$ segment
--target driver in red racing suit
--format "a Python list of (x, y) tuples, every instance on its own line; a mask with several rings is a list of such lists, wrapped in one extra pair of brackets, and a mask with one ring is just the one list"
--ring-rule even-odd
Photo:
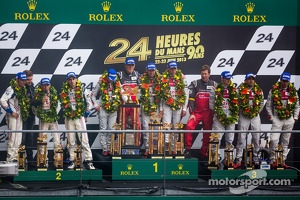
[[(210, 75), (210, 67), (207, 65), (203, 65), (201, 68), (201, 79), (196, 80), (192, 81), (189, 87), (189, 102), (190, 116), (186, 125), (186, 130), (195, 130), (196, 127), (201, 121), (203, 126), (203, 130), (211, 130), (213, 122), (213, 111), (209, 109), (209, 101), (210, 91), (218, 84), (214, 81), (209, 79)], [(210, 133), (208, 132), (203, 133), (202, 146), (200, 150), (200, 157), (203, 159), (207, 158), (207, 154), (209, 142)], [(193, 138), (193, 133), (185, 133), (185, 156), (190, 158), (190, 151), (192, 146)]]

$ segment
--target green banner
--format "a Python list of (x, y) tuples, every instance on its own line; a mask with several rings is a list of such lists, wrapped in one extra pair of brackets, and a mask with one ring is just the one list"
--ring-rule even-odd
[(74, 0), (70, 1), (52, 0), (31, 0), (5, 1), (1, 0), (0, 17), (0, 23), (60, 23), (99, 24), (147, 25), (253, 25), (257, 26), (266, 25), (279, 25), (294, 26), (298, 24), (299, 6), (298, 0), (289, 0), (288, 2), (280, 0), (267, 1), (265, 0), (203, 0), (184, 0), (180, 1), (176, 0), (153, 0), (149, 1), (131, 0), (124, 1), (116, 0)]
[(196, 179), (197, 181), (198, 175), (198, 159), (165, 159), (167, 160), (159, 159), (113, 159), (112, 166), (112, 180), (162, 180), (165, 178), (168, 180), (179, 180)]

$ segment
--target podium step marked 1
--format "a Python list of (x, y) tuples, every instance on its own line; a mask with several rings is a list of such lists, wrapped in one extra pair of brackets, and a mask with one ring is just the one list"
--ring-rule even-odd
[(196, 159), (137, 159), (112, 159), (112, 180), (163, 180), (165, 175), (167, 180), (192, 179), (198, 179), (198, 160)]

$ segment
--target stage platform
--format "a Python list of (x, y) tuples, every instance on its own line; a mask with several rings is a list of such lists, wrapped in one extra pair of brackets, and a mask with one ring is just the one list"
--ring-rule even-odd
[[(198, 164), (198, 177), (195, 179), (185, 179), (176, 180), (170, 179), (148, 180), (113, 180), (113, 176), (105, 175), (100, 180), (100, 174), (101, 170), (65, 171), (60, 171), (64, 177), (66, 175), (73, 176), (78, 176), (82, 175), (82, 179), (72, 178), (61, 180), (56, 180), (55, 175), (56, 171), (50, 171), (46, 172), (38, 171), (19, 172), (20, 177), (2, 177), (0, 184), (0, 197), (22, 197), (22, 199), (34, 198), (35, 199), (42, 198), (61, 199), (65, 199), (77, 197), (81, 198), (83, 197), (92, 199), (101, 196), (101, 199), (117, 199), (124, 200), (129, 198), (134, 199), (137, 197), (161, 199), (169, 198), (176, 199), (209, 199), (213, 198), (232, 199), (238, 198), (255, 199), (261, 198), (268, 199), (277, 199), (299, 199), (300, 193), (300, 183), (297, 172), (292, 170), (269, 170), (268, 174), (271, 173), (273, 178), (279, 177), (293, 178), (290, 185), (281, 185), (271, 186), (261, 185), (250, 191), (239, 194), (232, 194), (231, 190), (233, 186), (223, 185), (210, 185), (210, 180), (216, 178), (226, 178), (230, 173), (232, 180), (249, 170), (221, 170), (211, 171)], [(44, 173), (47, 174), (52, 178), (36, 180), (38, 176)]]

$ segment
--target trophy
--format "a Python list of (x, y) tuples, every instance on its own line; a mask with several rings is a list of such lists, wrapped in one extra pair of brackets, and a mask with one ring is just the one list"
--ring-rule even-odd
[[(117, 154), (119, 155), (121, 154), (122, 138), (122, 134), (116, 134), (112, 133), (111, 136), (111, 143), (110, 150), (112, 154), (113, 155)], [(112, 128), (114, 128), (116, 130), (122, 130), (122, 126), (121, 123), (115, 123)]]
[[(156, 151), (156, 154), (163, 154), (163, 143), (164, 141), (163, 134), (159, 132), (160, 133), (149, 133), (149, 154), (154, 154), (154, 151)], [(161, 112), (157, 113), (158, 112), (153, 112), (150, 117), (149, 130), (153, 130), (157, 129), (158, 130), (162, 130), (162, 124), (161, 122), (162, 114)]]
[[(180, 155), (183, 155), (184, 153), (184, 134), (182, 133), (175, 133), (174, 136), (175, 149), (174, 153), (176, 154), (180, 153)], [(174, 129), (177, 130), (182, 130), (184, 126), (184, 124), (182, 123), (177, 123), (174, 125)]]
[(258, 152), (258, 159), (261, 160), (260, 167), (260, 169), (271, 169), (270, 164), (267, 163), (267, 161), (270, 157), (269, 144), (269, 140), (267, 136), (266, 139), (266, 143), (264, 148), (260, 143), (260, 150)]
[(57, 171), (59, 171), (63, 170), (63, 150), (60, 144), (59, 148), (55, 149), (54, 154), (55, 152), (54, 159), (54, 166), (55, 166)]
[(254, 145), (252, 144), (248, 144), (244, 152), (245, 163), (243, 164), (245, 164), (245, 168), (248, 170), (252, 170), (253, 168), (253, 149)]
[(284, 170), (284, 166), (283, 153), (283, 148), (281, 144), (280, 145), (279, 143), (275, 149), (275, 155), (276, 169), (279, 170)]
[[(174, 133), (168, 133), (167, 135), (167, 132), (164, 136), (164, 140), (165, 144), (164, 143), (165, 151), (168, 152), (169, 155), (172, 155), (172, 147), (174, 144)], [(162, 129), (165, 130), (170, 130), (172, 127), (172, 123), (163, 123), (163, 125)], [(167, 141), (169, 142), (166, 142)]]
[(74, 159), (75, 169), (78, 170), (82, 170), (82, 152), (81, 145), (76, 145), (76, 148), (74, 152), (75, 160)]
[[(120, 106), (119, 118), (121, 125), (121, 129), (124, 130), (136, 130), (140, 129), (139, 118), (140, 114), (139, 113), (140, 106), (137, 97), (138, 93), (138, 89), (139, 89), (137, 85), (131, 86), (133, 85), (125, 85), (125, 84), (121, 87), (125, 90), (124, 91), (122, 95), (127, 95), (128, 97), (128, 101), (124, 102), (124, 104)], [(129, 133), (127, 132), (122, 134), (122, 139), (121, 154), (126, 155), (139, 155), (140, 149), (140, 133), (134, 133), (136, 132)], [(133, 116), (129, 116), (126, 112), (129, 108), (132, 113), (133, 111)]]
[(21, 171), (25, 171), (25, 157), (26, 159), (25, 152), (25, 145), (20, 145), (19, 149), (18, 150), (18, 170)]
[(37, 139), (37, 170), (40, 171), (46, 171), (47, 169), (47, 134), (44, 134), (40, 133)]
[(234, 145), (230, 144), (228, 145), (227, 145), (224, 152), (225, 154), (225, 161), (224, 165), (226, 166), (228, 170), (232, 170), (234, 169), (233, 164), (234, 159), (233, 156), (234, 158), (233, 151), (233, 146)]
[(220, 137), (218, 133), (217, 134), (213, 133), (211, 133), (209, 142), (208, 157), (208, 169), (212, 170), (214, 169), (218, 169), (219, 159), (218, 160), (219, 144), (219, 137)]
[(138, 98), (136, 98), (139, 92), (139, 87), (137, 86), (131, 87), (133, 86), (127, 85), (123, 85), (123, 87), (124, 93), (123, 91), (122, 95), (126, 95), (128, 98), (127, 102), (123, 102), (126, 104), (126, 103), (133, 104), (139, 104)]

